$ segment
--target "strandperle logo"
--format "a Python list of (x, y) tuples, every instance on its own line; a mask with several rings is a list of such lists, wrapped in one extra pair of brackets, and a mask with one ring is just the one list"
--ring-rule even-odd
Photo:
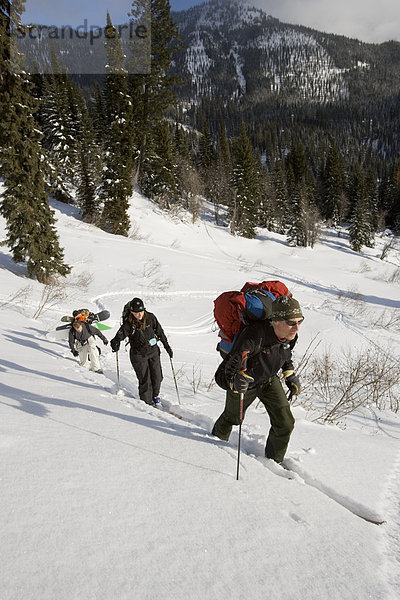
[[(136, 9), (133, 1), (128, 22), (120, 24), (109, 23), (103, 26), (91, 23), (88, 17), (78, 17), (76, 21), (80, 25), (27, 23), (21, 22), (11, 16), (9, 28), (11, 64), (16, 73), (26, 71), (32, 74), (54, 74), (65, 73), (81, 75), (102, 75), (115, 72), (121, 73), (121, 69), (127, 74), (147, 74), (151, 72), (151, 0), (136, 0)], [(111, 50), (113, 43), (122, 45), (123, 64), (113, 67), (106, 52)]]
[(131, 40), (137, 38), (142, 40), (147, 38), (150, 34), (146, 25), (142, 24), (138, 24), (133, 21), (122, 25), (101, 27), (97, 25), (88, 25), (88, 20), (85, 18), (83, 24), (74, 28), (69, 25), (63, 25), (59, 26), (53, 25), (21, 25), (16, 30), (16, 34), (17, 39), (24, 39), (27, 37), (31, 40), (41, 40), (45, 36), (50, 40), (61, 40), (70, 39), (89, 40), (90, 45), (94, 45), (95, 41), (102, 38), (107, 39), (114, 39), (119, 38), (124, 39), (127, 37)]

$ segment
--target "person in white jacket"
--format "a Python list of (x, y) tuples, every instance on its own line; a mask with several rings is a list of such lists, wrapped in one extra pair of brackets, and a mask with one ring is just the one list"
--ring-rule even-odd
[(98, 336), (106, 346), (108, 342), (107, 338), (95, 327), (83, 321), (75, 320), (72, 325), (69, 334), (69, 345), (72, 353), (75, 357), (79, 356), (80, 365), (87, 369), (98, 373), (102, 373), (99, 356), (100, 354), (96, 344), (95, 336)]

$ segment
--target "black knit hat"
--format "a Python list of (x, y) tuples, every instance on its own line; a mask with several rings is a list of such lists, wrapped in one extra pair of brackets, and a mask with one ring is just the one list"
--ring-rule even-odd
[(142, 300), (139, 298), (133, 298), (130, 303), (130, 310), (134, 312), (141, 312), (145, 310), (144, 304)]
[(271, 321), (283, 321), (290, 320), (294, 318), (304, 318), (300, 307), (299, 302), (292, 297), (288, 296), (279, 296), (272, 304), (272, 314)]

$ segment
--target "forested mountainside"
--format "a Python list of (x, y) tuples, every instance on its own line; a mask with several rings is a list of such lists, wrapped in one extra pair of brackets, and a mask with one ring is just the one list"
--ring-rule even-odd
[(180, 76), (182, 82), (176, 89), (178, 99), (188, 107), (190, 117), (205, 114), (215, 132), (222, 115), (229, 134), (235, 134), (242, 119), (246, 122), (254, 143), (267, 151), (271, 138), (290, 127), (290, 136), (299, 136), (304, 142), (311, 135), (319, 141), (326, 133), (336, 138), (340, 146), (357, 160), (359, 154), (369, 149), (378, 156), (386, 159), (398, 156), (400, 145), (398, 133), (400, 122), (400, 43), (391, 41), (381, 44), (370, 44), (336, 35), (323, 33), (306, 27), (286, 24), (260, 10), (237, 0), (215, 0), (172, 15), (178, 29), (185, 49), (174, 56), (173, 73)]

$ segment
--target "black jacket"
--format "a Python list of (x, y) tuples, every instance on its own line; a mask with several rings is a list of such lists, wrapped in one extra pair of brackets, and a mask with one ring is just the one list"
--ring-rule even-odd
[(90, 336), (98, 336), (104, 343), (108, 343), (107, 339), (96, 327), (84, 322), (82, 323), (83, 327), (81, 332), (78, 332), (72, 325), (69, 334), (69, 345), (72, 352), (75, 348), (75, 341), (79, 341), (83, 345), (85, 345)]
[(168, 353), (170, 349), (167, 338), (162, 328), (155, 315), (152, 313), (145, 311), (145, 315), (146, 323), (144, 331), (135, 325), (135, 319), (126, 319), (117, 332), (114, 339), (120, 342), (126, 338), (129, 339), (131, 354), (136, 354), (144, 356), (150, 355), (158, 349), (157, 342), (159, 339)]
[(276, 336), (273, 327), (269, 321), (259, 321), (245, 327), (238, 337), (231, 351), (225, 358), (218, 368), (215, 377), (217, 384), (224, 389), (228, 389), (234, 374), (238, 371), (243, 370), (255, 380), (251, 387), (266, 383), (281, 370), (293, 370), (292, 355), (292, 350), (297, 340), (297, 335), (292, 341), (280, 342)]

